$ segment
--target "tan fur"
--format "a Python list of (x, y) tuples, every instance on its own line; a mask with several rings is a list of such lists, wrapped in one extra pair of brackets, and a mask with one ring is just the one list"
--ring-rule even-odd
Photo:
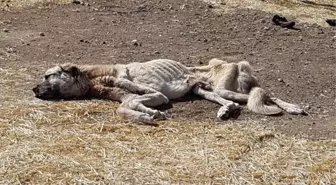
[(303, 114), (304, 110), (297, 105), (288, 103), (275, 97), (271, 98), (265, 93), (263, 89), (259, 88), (259, 85), (256, 79), (252, 73), (252, 68), (248, 61), (241, 61), (237, 63), (228, 63), (225, 61), (218, 59), (212, 59), (207, 66), (188, 67), (189, 70), (198, 75), (202, 77), (206, 81), (213, 84), (213, 91), (220, 95), (223, 98), (237, 102), (247, 103), (247, 107), (252, 111), (258, 113), (266, 115), (273, 115), (281, 113), (281, 109), (282, 109), (289, 113), (294, 114)]
[[(65, 64), (51, 68), (46, 71), (46, 77), (41, 84), (38, 85), (33, 89), (37, 97), (42, 99), (63, 98), (98, 97), (123, 102), (117, 112), (121, 115), (141, 122), (152, 123), (154, 119), (166, 119), (166, 115), (162, 112), (149, 108), (155, 106), (167, 103), (169, 100), (185, 96), (188, 92), (192, 92), (208, 100), (221, 104), (223, 106), (218, 110), (217, 117), (222, 119), (226, 119), (235, 115), (241, 110), (237, 102), (247, 103), (248, 108), (255, 112), (268, 115), (276, 114), (281, 112), (281, 108), (292, 114), (300, 113), (303, 111), (298, 106), (283, 101), (277, 98), (268, 98), (261, 88), (256, 88), (258, 85), (256, 78), (252, 75), (252, 69), (248, 62), (244, 61), (237, 63), (230, 63), (217, 59), (211, 60), (207, 66), (187, 67), (176, 61), (165, 59), (158, 59), (142, 63), (138, 63), (109, 65), (85, 65)], [(274, 105), (267, 105), (270, 101)]]
[(100, 75), (111, 74), (106, 71), (113, 71), (106, 67), (102, 68), (94, 66), (79, 66), (72, 64), (64, 64), (60, 66), (57, 66), (46, 71), (44, 80), (33, 89), (37, 97), (43, 99), (50, 99), (81, 98), (96, 98), (105, 99), (122, 102), (120, 106), (117, 110), (117, 113), (122, 116), (136, 121), (148, 124), (152, 124), (154, 119), (166, 119), (165, 113), (152, 109), (146, 106), (157, 106), (168, 102), (167, 98), (160, 94), (155, 93), (143, 95), (133, 94), (125, 89), (115, 87), (116, 78), (112, 76), (102, 76)]

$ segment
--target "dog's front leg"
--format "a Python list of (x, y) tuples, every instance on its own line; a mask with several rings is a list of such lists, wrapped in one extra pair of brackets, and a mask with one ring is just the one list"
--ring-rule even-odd
[(128, 94), (130, 94), (129, 92), (123, 89), (116, 87), (108, 87), (98, 84), (100, 85), (95, 85), (92, 87), (91, 88), (89, 92), (89, 97), (93, 97), (101, 99), (106, 99), (114, 101), (118, 101), (121, 102), (123, 97), (124, 97)]
[(140, 95), (132, 94), (128, 95), (122, 100), (123, 104), (131, 109), (145, 113), (151, 115), (153, 119), (165, 120), (167, 117), (165, 113), (151, 108), (149, 108), (167, 103), (168, 103), (165, 98), (161, 93), (153, 93), (151, 94)]
[(127, 90), (133, 93), (140, 94), (145, 94), (154, 93), (159, 92), (151, 88), (144, 85), (138, 84), (135, 83), (127, 79), (123, 78), (117, 78), (114, 84), (117, 87), (119, 87)]
[(122, 102), (117, 110), (117, 114), (125, 118), (139, 122), (152, 125), (155, 119), (166, 119), (165, 114), (157, 110), (154, 110), (145, 106), (144, 104), (149, 105), (159, 105), (165, 102), (161, 96), (155, 95), (151, 97), (147, 97), (146, 95), (141, 95), (133, 94), (123, 89), (116, 87), (108, 87), (101, 85), (94, 85), (91, 89), (89, 96), (98, 98), (105, 99)]

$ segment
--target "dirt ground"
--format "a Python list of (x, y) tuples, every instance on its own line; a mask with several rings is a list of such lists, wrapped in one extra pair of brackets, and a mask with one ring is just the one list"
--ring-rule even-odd
[[(185, 0), (148, 1), (140, 0), (102, 0), (98, 1), (86, 1), (90, 5), (71, 4), (59, 6), (52, 3), (46, 6), (13, 11), (0, 11), (0, 68), (7, 69), (16, 69), (27, 68), (37, 78), (29, 84), (23, 84), (20, 90), (32, 96), (32, 84), (39, 82), (45, 69), (59, 63), (72, 62), (81, 64), (121, 63), (140, 62), (158, 58), (167, 58), (179, 61), (189, 66), (205, 64), (212, 58), (224, 58), (228, 57), (248, 60), (254, 67), (255, 73), (262, 86), (279, 97), (290, 102), (297, 103), (308, 108), (309, 116), (295, 116), (286, 114), (275, 117), (268, 117), (251, 113), (245, 108), (238, 120), (248, 120), (259, 121), (267, 127), (274, 127), (277, 131), (290, 135), (315, 139), (336, 138), (335, 99), (335, 54), (336, 44), (335, 29), (331, 27), (321, 27), (317, 25), (297, 24), (295, 29), (285, 29), (274, 25), (269, 21), (273, 15), (254, 10), (238, 10), (229, 14), (220, 15), (212, 12), (213, 7), (197, 1)], [(171, 104), (170, 110), (175, 120), (182, 120), (217, 123), (214, 119), (219, 106), (213, 103), (193, 97), (188, 97)], [(138, 41), (138, 47), (132, 44), (133, 39)], [(224, 124), (231, 122), (220, 122)]]

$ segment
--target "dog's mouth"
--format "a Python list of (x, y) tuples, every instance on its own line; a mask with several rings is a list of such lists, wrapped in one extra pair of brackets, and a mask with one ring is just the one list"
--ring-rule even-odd
[(59, 93), (55, 92), (52, 88), (51, 86), (38, 85), (36, 86), (31, 90), (34, 92), (36, 98), (38, 98), (44, 100), (58, 99)]

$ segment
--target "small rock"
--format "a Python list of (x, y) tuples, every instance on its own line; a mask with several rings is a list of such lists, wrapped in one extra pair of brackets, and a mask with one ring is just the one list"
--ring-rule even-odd
[(79, 0), (72, 0), (72, 3), (75, 4), (79, 4), (84, 5), (84, 2)]
[(278, 80), (278, 81), (283, 83), (285, 81), (281, 78), (276, 79)]
[(5, 20), (5, 21), (2, 22), (6, 24), (11, 24), (13, 22), (9, 20)]
[(45, 36), (45, 33), (41, 32), (38, 34), (41, 36)]
[(136, 40), (132, 40), (131, 44), (132, 42), (132, 45), (136, 46), (140, 46), (140, 43), (135, 39)]
[(7, 33), (9, 32), (9, 30), (5, 28), (2, 30)]
[(327, 110), (325, 110), (321, 113), (326, 114), (330, 112)]
[(155, 51), (154, 54), (160, 54), (160, 52), (159, 51)]
[(304, 107), (305, 110), (309, 110), (311, 108), (309, 104)]
[(267, 30), (266, 31), (271, 29), (269, 28), (271, 27), (264, 27), (263, 30)]
[(183, 10), (189, 7), (188, 5), (184, 4), (179, 8)]

